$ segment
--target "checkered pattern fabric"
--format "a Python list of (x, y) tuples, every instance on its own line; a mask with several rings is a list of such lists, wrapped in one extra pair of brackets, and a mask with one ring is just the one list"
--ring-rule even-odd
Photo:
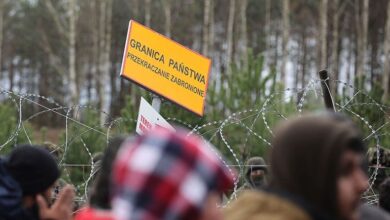
[(233, 177), (213, 150), (211, 146), (197, 136), (185, 136), (189, 132), (179, 131), (173, 133), (163, 129), (158, 129), (132, 142), (125, 142), (119, 152), (114, 165), (113, 209), (117, 220), (189, 220), (198, 219), (209, 192), (224, 192), (233, 186)]

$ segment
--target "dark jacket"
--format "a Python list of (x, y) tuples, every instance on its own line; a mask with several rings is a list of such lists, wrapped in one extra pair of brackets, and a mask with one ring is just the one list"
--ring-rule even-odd
[(0, 159), (0, 220), (6, 220), (10, 219), (15, 220), (27, 220), (34, 219), (27, 210), (22, 207), (22, 191), (19, 185), (11, 176), (6, 169), (4, 163), (4, 159)]
[(365, 220), (390, 220), (390, 216), (387, 212), (380, 208), (376, 206), (373, 206), (365, 204), (360, 207), (360, 219)]

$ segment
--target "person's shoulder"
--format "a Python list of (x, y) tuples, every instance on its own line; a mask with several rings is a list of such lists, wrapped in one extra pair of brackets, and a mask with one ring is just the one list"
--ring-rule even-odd
[(360, 210), (361, 219), (370, 220), (390, 220), (390, 214), (385, 211), (382, 209), (376, 206), (374, 206), (365, 204), (361, 206), (359, 212)]
[(19, 201), (22, 197), (22, 189), (21, 189), (19, 184), (11, 175), (7, 170), (6, 166), (3, 161), (4, 160), (0, 159), (0, 180), (1, 178), (0, 185), (0, 204), (3, 200), (2, 199), (3, 197), (6, 201), (5, 202), (6, 204), (10, 204), (12, 199), (15, 199)]
[(225, 220), (243, 220), (241, 219), (252, 220), (268, 219), (270, 220), (279, 219), (302, 220), (310, 220), (309, 216), (306, 212), (296, 205), (292, 203), (287, 200), (273, 194), (261, 191), (246, 191), (241, 194), (236, 201), (233, 202), (224, 209)]

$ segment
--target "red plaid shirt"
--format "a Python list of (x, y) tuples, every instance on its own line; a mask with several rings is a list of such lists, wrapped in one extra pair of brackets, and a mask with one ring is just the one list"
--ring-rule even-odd
[(107, 210), (102, 210), (96, 209), (89, 207), (84, 207), (86, 208), (82, 208), (75, 216), (74, 220), (114, 220), (114, 217), (111, 211)]
[(132, 142), (125, 142), (119, 152), (114, 165), (113, 209), (116, 219), (123, 220), (187, 220), (199, 218), (205, 201), (210, 192), (223, 192), (232, 187), (234, 178), (216, 154), (217, 151), (203, 140), (195, 136), (187, 136), (188, 132), (180, 131), (173, 133), (164, 129), (158, 129), (143, 136)]

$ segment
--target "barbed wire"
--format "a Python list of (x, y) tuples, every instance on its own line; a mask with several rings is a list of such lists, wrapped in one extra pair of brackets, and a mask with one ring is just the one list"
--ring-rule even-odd
[[(24, 125), (37, 117), (50, 113), (57, 115), (65, 120), (64, 126), (65, 128), (64, 141), (55, 146), (64, 151), (58, 163), (67, 179), (71, 181), (71, 169), (78, 168), (84, 168), (85, 180), (80, 184), (75, 184), (77, 191), (76, 201), (83, 202), (87, 201), (90, 182), (96, 174), (94, 170), (93, 152), (84, 139), (84, 135), (93, 132), (103, 137), (106, 144), (115, 133), (114, 129), (124, 123), (129, 123), (133, 127), (136, 123), (136, 119), (119, 117), (112, 119), (108, 113), (100, 111), (94, 107), (86, 105), (62, 106), (52, 98), (34, 94), (22, 94), (0, 88), (0, 95), (4, 95), (4, 100), (8, 100), (15, 106), (18, 117), (15, 128), (7, 139), (0, 146), (0, 152), (6, 146), (17, 139), (21, 132), (26, 136), (28, 143), (33, 142)], [(234, 176), (234, 169), (239, 171), (235, 181), (234, 192), (228, 202), (236, 198), (236, 192), (246, 168), (250, 167), (239, 157), (238, 146), (230, 141), (231, 135), (227, 131), (232, 125), (236, 129), (246, 134), (242, 146), (250, 152), (255, 147), (248, 145), (249, 140), (256, 143), (260, 146), (266, 146), (265, 150), (272, 148), (271, 139), (274, 134), (272, 130), (273, 125), (269, 119), (274, 118), (278, 120), (288, 120), (289, 113), (280, 107), (299, 95), (295, 114), (301, 115), (312, 94), (317, 98), (322, 95), (320, 84), (322, 80), (311, 79), (305, 88), (287, 88), (281, 91), (269, 94), (261, 105), (235, 112), (220, 120), (210, 121), (200, 124), (192, 124), (175, 117), (167, 117), (167, 121), (176, 123), (191, 130), (188, 135), (195, 134), (201, 135), (207, 143), (219, 143), (220, 150), (226, 149), (235, 163), (230, 163), (225, 158), (229, 155), (221, 155), (215, 152)], [(379, 160), (380, 156), (381, 138), (388, 136), (388, 132), (378, 133), (389, 125), (389, 121), (373, 126), (376, 122), (370, 122), (368, 118), (355, 111), (352, 107), (367, 108), (372, 108), (381, 113), (389, 120), (388, 112), (389, 106), (379, 103), (365, 92), (339, 80), (332, 80), (336, 85), (352, 91), (352, 96), (342, 103), (331, 97), (337, 112), (343, 112), (360, 121), (370, 132), (364, 140), (374, 139), (376, 150), (376, 165), (369, 167), (375, 169), (370, 177), (370, 186), (364, 196), (368, 203), (375, 203), (378, 197), (373, 188), (379, 169), (390, 169), (390, 167), (380, 166)], [(89, 163), (66, 163), (70, 145), (80, 140), (82, 149), (86, 152), (89, 158)], [(105, 124), (91, 125), (73, 116), (81, 114), (85, 110), (91, 110), (100, 114), (104, 114), (107, 119)], [(41, 108), (38, 112), (28, 116), (24, 119), (23, 109), (25, 102)], [(264, 128), (267, 135), (255, 130), (259, 122)], [(356, 101), (361, 95), (367, 99), (363, 102)], [(78, 132), (68, 132), (78, 125)], [(69, 123), (74, 123), (71, 129)]]

